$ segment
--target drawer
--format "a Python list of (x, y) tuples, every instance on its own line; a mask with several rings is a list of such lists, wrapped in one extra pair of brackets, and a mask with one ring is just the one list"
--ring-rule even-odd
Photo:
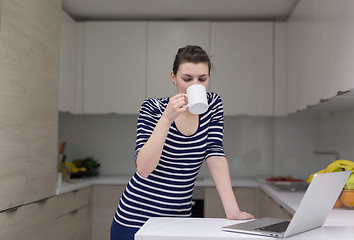
[(27, 240), (52, 239), (55, 226), (54, 225), (55, 221), (56, 205), (57, 207), (56, 196), (51, 198), (47, 199), (26, 205), (23, 206), (24, 216), (24, 220), (21, 226), (23, 229), (22, 240)]
[(58, 202), (58, 206), (57, 210), (56, 217), (59, 217), (73, 211), (89, 204), (91, 193), (91, 187), (87, 187), (89, 188), (86, 188), (63, 194), (57, 196)]
[(110, 229), (113, 218), (120, 198), (125, 189), (125, 185), (94, 185), (92, 194), (93, 196), (92, 204), (93, 208), (92, 209), (92, 225), (94, 226), (92, 229), (92, 239), (97, 240), (104, 240), (109, 239), (110, 235)]
[(55, 233), (54, 240), (90, 240), (90, 226), (89, 209), (88, 205), (83, 207), (75, 210), (67, 214), (57, 218), (55, 221)]
[(22, 225), (24, 214), (23, 209), (24, 208), (20, 207), (19, 208), (9, 211), (5, 211), (0, 213), (0, 239), (13, 240), (21, 240), (22, 228), (21, 224)]

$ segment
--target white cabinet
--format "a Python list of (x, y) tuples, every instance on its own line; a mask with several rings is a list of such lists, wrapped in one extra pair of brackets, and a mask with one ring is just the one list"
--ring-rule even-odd
[(173, 22), (166, 21), (162, 22), (148, 22), (147, 35), (148, 33), (147, 46), (147, 97), (166, 97), (175, 95), (177, 93), (177, 89), (173, 84), (170, 75), (173, 66), (173, 62), (178, 49), (187, 45), (199, 45), (207, 52), (209, 52), (209, 22), (200, 22), (196, 21), (190, 22), (183, 22), (175, 21)]
[(211, 78), (211, 90), (220, 94), (223, 101), (225, 115), (237, 115), (241, 114), (252, 115), (273, 115), (273, 22), (211, 22), (210, 41), (212, 60), (215, 69)]
[[(76, 51), (72, 50), (75, 39), (63, 37), (62, 41), (69, 41), (61, 45), (70, 49), (62, 49), (63, 57), (69, 60), (62, 60), (63, 69), (69, 70), (62, 72), (61, 95), (61, 110), (77, 113), (100, 114), (110, 113), (127, 114), (137, 114), (141, 104), (146, 97), (165, 97), (175, 95), (177, 91), (170, 78), (174, 59), (178, 49), (189, 44), (201, 46), (211, 57), (211, 61), (213, 65), (209, 91), (214, 91), (220, 94), (224, 102), (225, 115), (273, 115), (274, 109), (273, 89), (274, 85), (273, 74), (274, 63), (273, 54), (273, 22), (218, 22), (196, 21), (168, 21), (136, 22), (85, 22), (76, 27)], [(69, 20), (64, 17), (63, 21), (64, 33), (74, 32), (75, 28)], [(72, 69), (76, 63), (76, 72)]]
[(84, 29), (84, 42), (83, 107), (83, 113), (116, 113), (135, 114), (139, 112), (140, 106), (145, 98), (146, 55), (146, 22), (85, 22)]
[(313, 0), (305, 1), (301, 0), (297, 5), (287, 23), (287, 53), (288, 57), (287, 62), (287, 112), (293, 113), (319, 103), (324, 99), (328, 99), (335, 96), (338, 91), (347, 91), (354, 88), (354, 83), (353, 79), (354, 71), (352, 64), (354, 60), (354, 2), (344, 0), (334, 2), (329, 0)]
[(62, 10), (61, 33), (60, 63), (60, 70), (59, 93), (59, 111), (75, 113), (76, 111), (75, 106), (76, 100), (77, 80), (76, 82), (77, 66), (77, 52), (78, 46), (77, 42), (78, 34), (78, 23), (73, 19), (66, 13)]
[[(329, 4), (331, 11), (331, 26), (330, 33), (332, 50), (331, 48), (332, 84), (332, 92), (342, 91), (346, 91), (354, 88), (354, 78), (353, 80), (354, 72), (353, 64), (354, 60), (354, 2), (349, 0), (340, 0), (335, 2), (331, 1), (327, 1), (321, 4)], [(321, 2), (317, 0), (320, 3)]]

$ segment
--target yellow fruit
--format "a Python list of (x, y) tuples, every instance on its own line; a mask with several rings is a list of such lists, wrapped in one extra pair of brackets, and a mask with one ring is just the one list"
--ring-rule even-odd
[(310, 175), (307, 180), (307, 181), (309, 184), (312, 180), (315, 174), (318, 174), (326, 172), (326, 169), (324, 169), (322, 170)]
[(354, 173), (352, 173), (348, 179), (344, 188), (345, 189), (350, 190), (350, 189), (354, 190)]
[(307, 182), (311, 182), (314, 175), (320, 173), (336, 172), (343, 171), (354, 171), (354, 162), (347, 160), (340, 159), (335, 161), (330, 164), (324, 169), (313, 174), (308, 177)]
[(86, 171), (88, 170), (84, 167), (79, 168), (80, 171)]
[(80, 170), (71, 162), (64, 162), (63, 164), (62, 162), (62, 167), (69, 167), (71, 173), (76, 173)]

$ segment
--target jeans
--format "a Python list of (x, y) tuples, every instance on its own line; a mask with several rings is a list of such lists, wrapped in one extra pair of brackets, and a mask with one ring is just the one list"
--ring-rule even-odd
[(113, 240), (134, 240), (134, 237), (135, 233), (140, 229), (138, 228), (126, 227), (118, 223), (113, 219), (112, 226), (111, 224), (110, 239)]

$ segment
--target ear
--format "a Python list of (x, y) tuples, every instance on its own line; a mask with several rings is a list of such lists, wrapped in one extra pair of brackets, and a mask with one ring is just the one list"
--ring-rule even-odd
[(172, 70), (171, 73), (171, 79), (175, 86), (176, 86), (176, 77), (173, 72)]

